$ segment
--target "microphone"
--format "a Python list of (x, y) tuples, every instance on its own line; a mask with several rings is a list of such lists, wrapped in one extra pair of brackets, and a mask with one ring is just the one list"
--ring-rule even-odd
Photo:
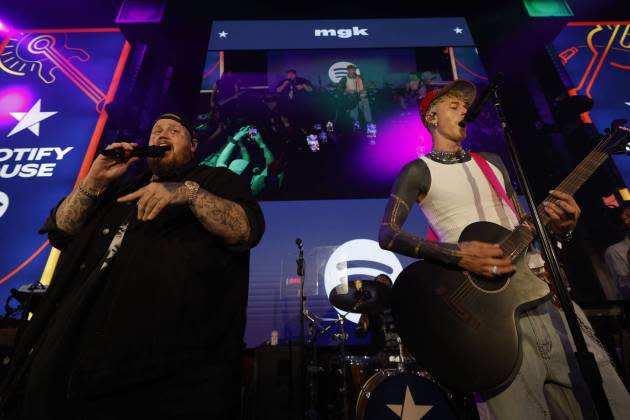
[(125, 149), (122, 147), (117, 147), (109, 149), (105, 149), (100, 152), (103, 156), (121, 161), (127, 160), (133, 157), (142, 157), (159, 158), (164, 157), (166, 151), (170, 150), (171, 146), (164, 145), (158, 146), (152, 145), (154, 146), (144, 146), (136, 147), (130, 150)]
[(296, 238), (295, 242), (299, 249), (301, 250), (302, 248), (302, 242), (301, 238)]
[(469, 123), (475, 120), (479, 115), (483, 106), (494, 94), (496, 90), (503, 81), (503, 73), (497, 73), (493, 78), (490, 83), (482, 93), (479, 98), (467, 111), (462, 121), (459, 122), (458, 125), (463, 128)]

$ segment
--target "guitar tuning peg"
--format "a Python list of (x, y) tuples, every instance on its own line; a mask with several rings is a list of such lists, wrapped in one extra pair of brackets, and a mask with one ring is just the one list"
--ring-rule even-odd
[(628, 120), (626, 119), (620, 118), (622, 119), (614, 119), (611, 123), (611, 128), (606, 130), (609, 132), (613, 130), (615, 130), (621, 126), (623, 126), (628, 123)]

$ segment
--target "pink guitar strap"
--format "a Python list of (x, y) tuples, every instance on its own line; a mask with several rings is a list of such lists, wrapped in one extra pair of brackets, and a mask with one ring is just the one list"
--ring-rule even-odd
[(429, 227), (426, 235), (426, 239), (432, 241), (439, 241), (439, 239), (437, 236), (437, 235), (430, 225)]
[(486, 159), (477, 153), (471, 153), (471, 156), (475, 161), (482, 171), (486, 178), (493, 188), (497, 193), (511, 209), (518, 220), (520, 221), (521, 219), (518, 213), (515, 208), (513, 203), (508, 196), (504, 188), (501, 184), (493, 170), (490, 167)]
[[(497, 193), (511, 209), (520, 222), (521, 219), (512, 202), (509, 198), (504, 188), (501, 184), (493, 170), (490, 167), (486, 159), (477, 153), (471, 153), (471, 156), (477, 164), (490, 184)], [(426, 236), (426, 240), (438, 241), (439, 239), (434, 230), (429, 226)]]

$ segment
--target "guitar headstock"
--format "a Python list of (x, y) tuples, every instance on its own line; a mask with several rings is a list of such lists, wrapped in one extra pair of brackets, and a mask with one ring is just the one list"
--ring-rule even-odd
[(621, 125), (617, 127), (600, 142), (596, 148), (607, 154), (630, 154), (630, 128)]

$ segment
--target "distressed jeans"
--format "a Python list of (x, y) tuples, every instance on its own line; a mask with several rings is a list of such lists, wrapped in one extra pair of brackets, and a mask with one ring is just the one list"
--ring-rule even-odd
[(371, 107), (367, 98), (361, 97), (358, 104), (355, 108), (351, 109), (349, 113), (351, 118), (355, 121), (358, 120), (359, 114), (360, 109), (362, 113), (366, 124), (372, 123)]
[[(522, 364), (516, 378), (504, 391), (476, 404), (482, 420), (582, 419), (597, 419), (587, 386), (582, 379), (574, 353), (575, 349), (563, 311), (558, 309), (548, 300), (533, 309), (525, 312), (518, 321), (521, 333)], [(602, 377), (605, 392), (615, 419), (630, 419), (630, 397), (615, 369), (610, 358), (595, 335), (591, 326), (582, 310), (574, 302), (574, 307), (589, 350), (594, 355)]]

